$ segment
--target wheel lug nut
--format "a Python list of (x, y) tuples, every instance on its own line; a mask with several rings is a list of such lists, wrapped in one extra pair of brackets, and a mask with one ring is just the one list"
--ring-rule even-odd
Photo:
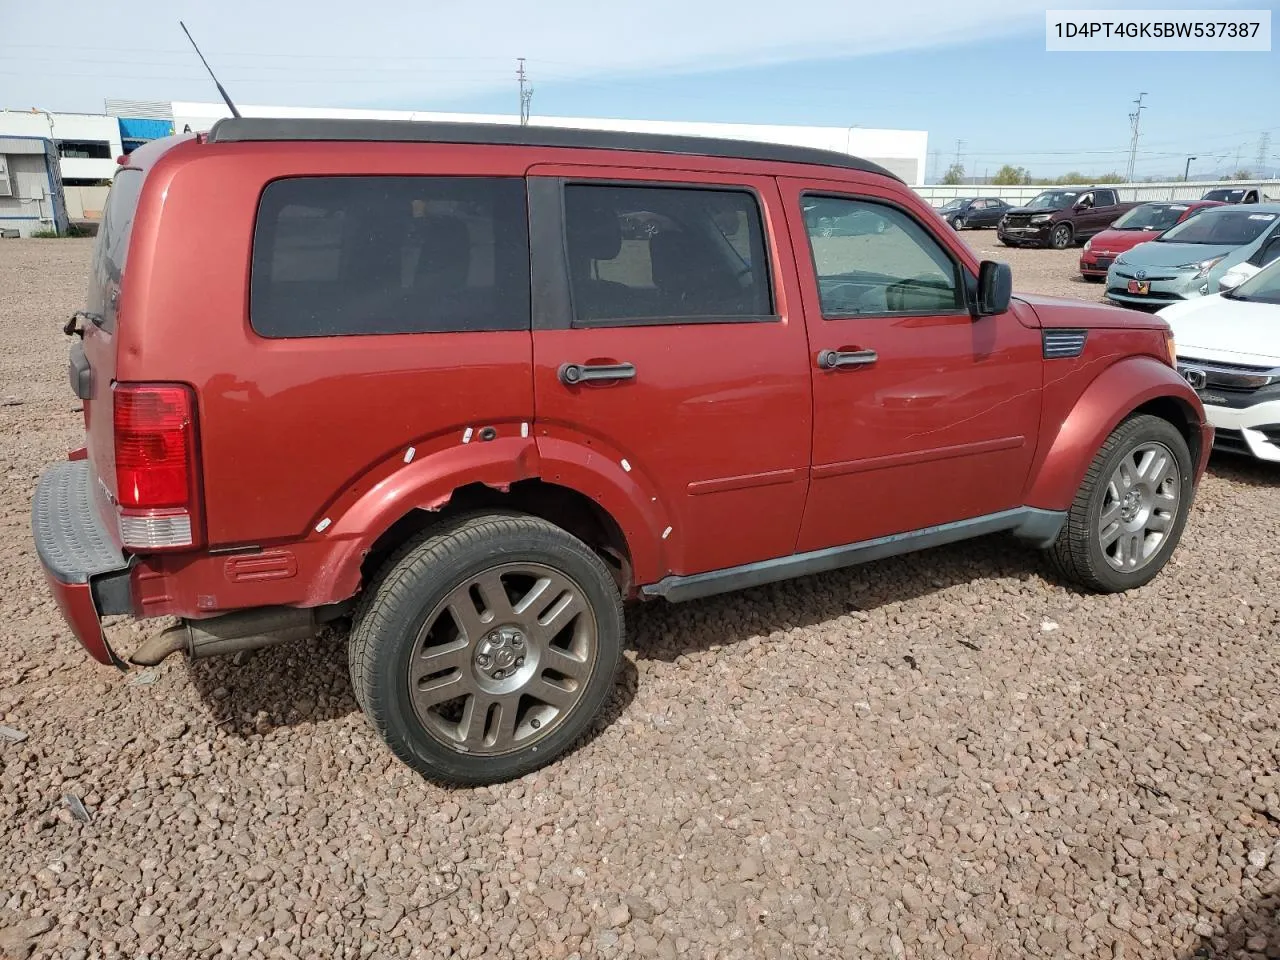
[(518, 657), (515, 661), (515, 667), (522, 667), (524, 663), (524, 657)]
[(488, 667), (491, 661), (489, 655), (483, 654), (477, 657), (477, 663), (482, 667)]
[(517, 634), (512, 637), (511, 642), (512, 645), (518, 647), (523, 645), (523, 636)]
[(542, 722), (538, 719), (534, 718), (535, 719), (531, 719), (530, 724), (531, 728), (536, 729), (540, 728)]
[(492, 677), (496, 680), (500, 680), (504, 678), (504, 671), (500, 670), (495, 670)]

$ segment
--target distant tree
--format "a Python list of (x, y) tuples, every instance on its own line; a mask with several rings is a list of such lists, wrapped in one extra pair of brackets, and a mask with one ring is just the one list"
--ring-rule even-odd
[(945, 185), (959, 185), (963, 183), (965, 173), (963, 165), (958, 163), (954, 163), (948, 167), (940, 182)]
[(1005, 164), (997, 171), (990, 183), (997, 185), (1022, 185), (1032, 183), (1029, 171), (1024, 167)]
[(1082, 184), (1091, 182), (1091, 178), (1077, 171), (1072, 171), (1065, 174), (1058, 176), (1054, 182), (1061, 185), (1065, 185)]
[(1092, 178), (1092, 183), (1122, 183), (1126, 182), (1124, 176), (1118, 172), (1112, 171)]
[(1255, 179), (1252, 171), (1245, 169), (1238, 169), (1227, 178), (1229, 179), (1242, 181)]
[(1084, 174), (1078, 171), (1073, 171), (1060, 176), (1053, 182), (1060, 185), (1073, 185), (1103, 183), (1120, 183), (1125, 182), (1123, 176), (1115, 171), (1099, 175)]

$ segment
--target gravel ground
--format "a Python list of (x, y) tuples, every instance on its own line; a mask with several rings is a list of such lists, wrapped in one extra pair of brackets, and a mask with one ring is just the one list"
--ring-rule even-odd
[[(69, 636), (45, 591), (28, 533), (28, 502), (38, 472), (79, 441), (81, 420), (66, 384), (62, 319), (80, 304), (90, 249), (87, 241), (0, 241), (0, 424), (5, 472), (0, 515), (0, 724), (26, 735), (19, 743), (0, 738), (0, 957), (616, 957), (1280, 957), (1280, 644), (1279, 470), (1216, 456), (1175, 561), (1153, 584), (1125, 597), (1080, 596), (1053, 580), (1035, 554), (998, 538), (684, 606), (649, 605), (630, 612), (631, 643), (611, 710), (585, 745), (549, 769), (505, 786), (450, 792), (422, 782), (392, 759), (356, 712), (340, 636), (267, 650), (244, 661), (175, 661), (128, 675), (94, 665)], [(990, 231), (965, 240), (1014, 264), (1018, 288), (1095, 299), (1100, 290), (1071, 279), (1076, 253), (998, 249)], [(157, 625), (113, 627), (118, 647), (130, 648)], [(81, 799), (89, 822), (79, 822), (64, 796)]]

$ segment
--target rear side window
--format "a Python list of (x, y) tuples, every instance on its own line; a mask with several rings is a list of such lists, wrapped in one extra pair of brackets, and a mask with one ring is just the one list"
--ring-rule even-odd
[(513, 178), (421, 177), (308, 177), (273, 181), (262, 194), (254, 238), (251, 273), (250, 322), (259, 335), (278, 338), (408, 333), (520, 330), (530, 328), (529, 256), (524, 180)]
[(565, 189), (565, 228), (576, 326), (603, 323), (674, 323), (727, 322), (774, 319), (767, 257), (759, 207), (754, 195), (747, 191), (690, 188), (569, 184)]

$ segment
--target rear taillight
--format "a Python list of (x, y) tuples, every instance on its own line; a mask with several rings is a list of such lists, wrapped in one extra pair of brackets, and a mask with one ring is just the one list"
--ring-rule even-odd
[(117, 384), (113, 392), (113, 408), (116, 484), (121, 541), (127, 548), (145, 550), (191, 546), (194, 542), (198, 474), (194, 396), (190, 388), (181, 385)]

